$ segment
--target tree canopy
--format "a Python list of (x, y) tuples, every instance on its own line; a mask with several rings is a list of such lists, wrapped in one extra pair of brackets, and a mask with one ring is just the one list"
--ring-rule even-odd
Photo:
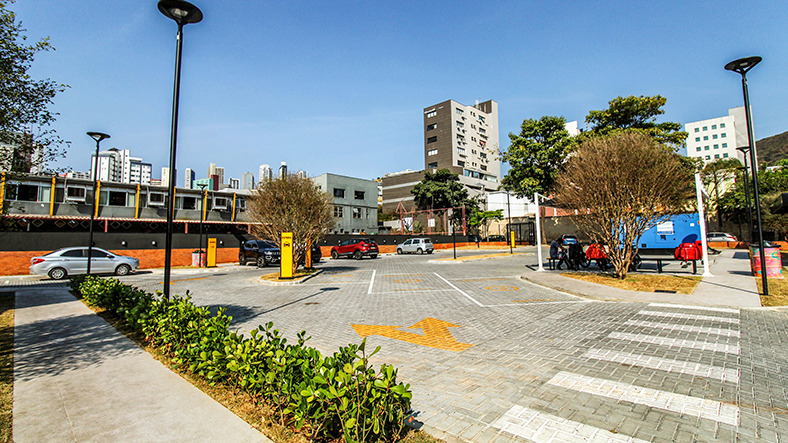
[(414, 200), (416, 205), (419, 210), (451, 208), (449, 207), (461, 206), (464, 201), (468, 199), (468, 191), (460, 182), (457, 174), (451, 172), (447, 169), (439, 169), (434, 172), (426, 171), (423, 180), (414, 187), (411, 192), (414, 196)]
[(297, 268), (296, 264), (304, 257), (308, 244), (315, 244), (336, 224), (332, 214), (332, 198), (318, 187), (311, 179), (289, 174), (274, 180), (265, 180), (247, 199), (247, 213), (256, 224), (251, 225), (252, 233), (259, 238), (269, 240), (281, 247), (281, 232), (293, 232), (293, 270)]
[(651, 136), (661, 143), (672, 146), (677, 149), (685, 145), (688, 134), (682, 130), (681, 123), (671, 122), (656, 123), (656, 117), (665, 113), (662, 108), (668, 100), (660, 95), (654, 96), (638, 96), (618, 97), (610, 101), (608, 109), (600, 110), (591, 110), (584, 121), (591, 127), (582, 137), (611, 134), (618, 131), (634, 129), (642, 131)]
[(607, 136), (593, 137), (583, 142), (568, 162), (564, 171), (558, 175), (556, 191), (559, 204), (578, 211), (579, 215), (574, 219), (579, 229), (598, 243), (605, 243), (608, 247), (608, 255), (615, 268), (616, 275), (623, 279), (626, 275), (633, 256), (637, 253), (640, 238), (645, 231), (664, 221), (671, 215), (683, 211), (694, 192), (693, 172), (680, 161), (679, 156), (651, 137), (639, 131), (621, 131)]
[[(34, 80), (29, 73), (37, 52), (53, 50), (48, 37), (28, 45), (25, 30), (17, 20), (15, 13), (6, 7), (15, 0), (0, 0), (0, 143), (17, 149), (0, 149), (0, 168), (24, 173), (34, 166), (42, 166), (45, 162), (65, 155), (65, 147), (68, 143), (61, 140), (51, 127), (57, 115), (49, 109), (56, 94), (65, 90), (67, 86), (48, 79)], [(43, 147), (43, 151), (34, 155), (35, 147)]]
[(562, 167), (566, 158), (576, 148), (576, 141), (570, 135), (565, 127), (566, 121), (565, 117), (545, 116), (537, 120), (527, 119), (522, 122), (520, 134), (509, 133), (511, 144), (507, 151), (501, 153), (501, 160), (509, 163), (511, 168), (502, 181), (503, 187), (519, 197), (532, 197), (534, 192), (546, 194), (553, 190), (556, 175)]

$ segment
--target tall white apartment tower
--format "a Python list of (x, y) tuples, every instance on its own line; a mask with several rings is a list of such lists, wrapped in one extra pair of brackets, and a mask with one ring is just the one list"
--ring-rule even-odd
[[(687, 147), (687, 156), (702, 158), (706, 164), (720, 159), (737, 158), (744, 164), (744, 155), (735, 148), (748, 146), (748, 141), (745, 111), (744, 107), (729, 109), (729, 115), (700, 121), (687, 123), (684, 128), (688, 132)], [(755, 167), (757, 171), (757, 158)]]
[(425, 170), (432, 172), (438, 169), (446, 168), (460, 176), (460, 180), (469, 190), (470, 195), (480, 194), (486, 190), (494, 190), (498, 188), (500, 180), (498, 109), (497, 102), (490, 100), (470, 106), (459, 103), (452, 99), (438, 104), (424, 108), (424, 160)]
[(273, 179), (273, 171), (271, 167), (267, 164), (262, 164), (259, 168), (259, 180), (257, 180), (261, 183), (265, 181), (270, 180), (269, 181)]
[(192, 189), (193, 187), (193, 183), (196, 177), (195, 171), (194, 170), (190, 168), (186, 168), (185, 171), (184, 187), (187, 189)]
[(212, 175), (216, 175), (218, 177), (217, 180), (220, 189), (222, 184), (224, 184), (224, 167), (217, 167), (215, 163), (210, 163), (208, 170), (208, 175), (209, 179)]
[[(132, 157), (127, 149), (121, 150), (114, 148), (110, 148), (110, 150), (99, 152), (98, 179), (102, 181), (108, 181), (122, 183), (133, 183), (150, 184), (152, 165), (149, 163), (144, 163), (141, 158)], [(96, 159), (94, 154), (91, 158), (90, 174), (92, 179), (93, 171)]]

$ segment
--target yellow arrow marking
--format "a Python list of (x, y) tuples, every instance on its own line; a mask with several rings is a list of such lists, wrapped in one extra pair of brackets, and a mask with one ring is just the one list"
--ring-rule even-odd
[(474, 345), (465, 343), (458, 342), (448, 330), (449, 327), (460, 327), (454, 324), (433, 318), (428, 317), (409, 327), (409, 329), (423, 329), (424, 335), (397, 330), (400, 326), (378, 325), (364, 325), (350, 324), (361, 337), (366, 337), (372, 335), (377, 335), (424, 346), (447, 350), (457, 352), (461, 352)]

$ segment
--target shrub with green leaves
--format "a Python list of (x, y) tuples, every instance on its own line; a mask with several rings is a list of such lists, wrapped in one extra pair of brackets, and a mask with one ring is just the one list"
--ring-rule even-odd
[(206, 379), (212, 384), (221, 383), (247, 392), (273, 409), (281, 422), (292, 424), (315, 439), (342, 439), (348, 442), (391, 440), (401, 433), (405, 415), (409, 413), (412, 395), (408, 384), (397, 383), (397, 369), (383, 364), (377, 373), (368, 361), (381, 347), (366, 355), (366, 341), (342, 347), (330, 357), (323, 357), (319, 351), (306, 345), (305, 330), (298, 334), (295, 343), (290, 344), (270, 322), (252, 331), (248, 337), (229, 330), (232, 317), (225, 314), (225, 308), (218, 309), (216, 315), (211, 315), (209, 307), (195, 307), (189, 296), (168, 298), (150, 294), (115, 280), (90, 275), (71, 278), (70, 285), (90, 305), (103, 308), (121, 317), (136, 331), (144, 335), (146, 342), (172, 358), (174, 363)]

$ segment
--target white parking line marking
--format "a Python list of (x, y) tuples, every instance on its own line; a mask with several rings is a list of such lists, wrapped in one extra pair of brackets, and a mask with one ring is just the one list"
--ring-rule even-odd
[(472, 301), (477, 305), (481, 307), (485, 307), (486, 306), (479, 302), (469, 295), (454, 285), (446, 279), (435, 272), (434, 274), (455, 290), (466, 297)]
[(669, 347), (688, 348), (728, 353), (738, 355), (740, 354), (740, 348), (737, 346), (719, 343), (715, 343), (678, 339), (642, 334), (634, 334), (617, 332), (613, 332), (608, 335), (609, 338), (644, 343), (654, 344)]
[(652, 307), (659, 307), (670, 308), (685, 309), (717, 312), (726, 313), (740, 314), (740, 310), (738, 309), (727, 308), (711, 307), (702, 306), (686, 305), (663, 303), (650, 303), (649, 306)]
[(696, 376), (715, 379), (723, 382), (728, 381), (738, 384), (740, 380), (739, 370), (735, 369), (729, 369), (692, 362), (675, 360), (643, 355), (639, 355), (635, 356), (612, 350), (591, 349), (582, 356), (586, 358), (605, 361), (675, 373), (679, 373)]
[(546, 383), (576, 391), (609, 398), (622, 402), (636, 403), (677, 413), (690, 415), (735, 426), (739, 426), (739, 408), (725, 403), (668, 392), (597, 378), (562, 371), (557, 374)]
[(626, 325), (657, 329), (662, 329), (676, 331), (720, 335), (730, 337), (740, 337), (740, 333), (738, 330), (710, 327), (672, 324), (666, 323), (644, 321), (630, 320), (622, 324)]
[(740, 319), (722, 317), (677, 313), (673, 313), (654, 311), (643, 310), (638, 312), (638, 314), (662, 317), (691, 320), (714, 321), (736, 324), (740, 324)]
[(507, 413), (491, 425), (501, 430), (529, 440), (542, 442), (561, 441), (576, 441), (645, 443), (647, 441), (620, 434), (615, 434), (609, 431), (563, 418), (547, 413), (523, 407), (515, 404)]
[(368, 289), (368, 295), (371, 295), (372, 293), (372, 289), (374, 284), (376, 272), (376, 270), (373, 270)]

